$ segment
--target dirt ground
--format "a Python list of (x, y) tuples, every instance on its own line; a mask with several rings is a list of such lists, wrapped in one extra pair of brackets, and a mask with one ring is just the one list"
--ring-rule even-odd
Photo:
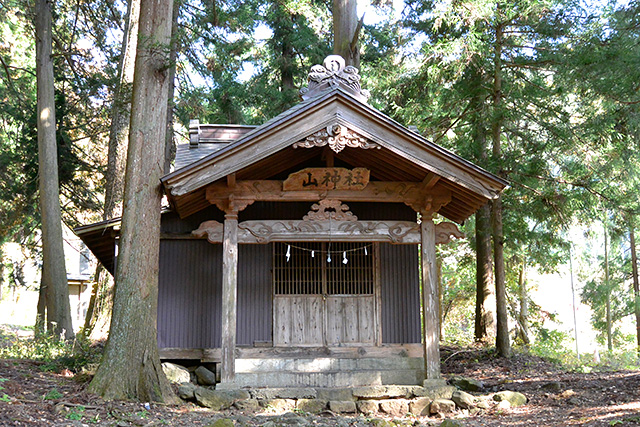
[[(275, 426), (288, 425), (345, 426), (422, 425), (440, 425), (443, 420), (433, 417), (420, 417), (409, 416), (399, 419), (391, 419), (383, 417), (342, 417), (328, 411), (318, 416), (298, 413), (280, 414), (243, 414), (238, 411), (215, 412), (189, 404), (178, 406), (148, 405), (131, 402), (106, 402), (86, 391), (86, 380), (68, 371), (56, 373), (42, 371), (42, 364), (33, 361), (0, 359), (0, 426), (162, 426), (207, 426), (221, 418), (231, 419), (237, 425), (264, 425)], [(460, 412), (454, 416), (464, 426), (640, 426), (640, 371), (624, 371), (587, 374), (564, 372), (548, 362), (534, 356), (518, 356), (507, 359), (490, 358), (486, 351), (476, 350), (443, 349), (443, 376), (448, 377), (456, 375), (482, 380), (488, 392), (508, 389), (525, 394), (529, 401), (525, 406), (508, 409), (493, 408), (473, 416)], [(381, 419), (385, 419), (391, 423), (382, 423)]]

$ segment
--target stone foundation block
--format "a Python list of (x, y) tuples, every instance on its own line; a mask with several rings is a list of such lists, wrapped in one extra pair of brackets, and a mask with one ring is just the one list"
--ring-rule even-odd
[(453, 392), (457, 390), (456, 388), (452, 386), (446, 385), (442, 386), (427, 388), (418, 389), (414, 390), (414, 395), (417, 397), (428, 397), (432, 400), (439, 399), (451, 399)]
[(355, 402), (351, 401), (329, 401), (329, 409), (334, 412), (339, 413), (356, 413), (356, 406)]
[(254, 399), (248, 399), (246, 400), (238, 401), (234, 403), (234, 406), (239, 410), (249, 412), (255, 412), (259, 410), (260, 406), (258, 400)]
[(446, 399), (435, 399), (430, 406), (430, 414), (438, 414), (443, 415), (452, 414), (455, 410), (455, 404), (452, 400)]
[(379, 403), (381, 411), (390, 415), (397, 417), (401, 417), (407, 414), (409, 410), (409, 402), (404, 399), (391, 399), (389, 400), (383, 400)]
[(315, 399), (298, 399), (296, 405), (297, 409), (305, 412), (313, 414), (317, 414), (325, 410), (327, 406), (328, 402), (327, 400)]
[(373, 400), (361, 400), (363, 401), (359, 401), (356, 403), (357, 409), (358, 411), (366, 415), (376, 414), (379, 410), (379, 405), (377, 401)]
[(315, 399), (317, 395), (316, 389), (312, 388), (266, 388), (262, 389), (253, 389), (251, 392), (255, 399)]
[(409, 412), (417, 416), (429, 416), (429, 406), (432, 400), (427, 397), (421, 397), (414, 400), (409, 403)]
[(317, 399), (325, 400), (330, 401), (346, 401), (355, 400), (351, 388), (318, 388), (317, 391)]
[(267, 410), (271, 410), (274, 412), (278, 413), (282, 412), (291, 411), (296, 408), (296, 401), (292, 399), (266, 399), (259, 401), (261, 406)]
[(413, 393), (413, 390), (409, 391), (407, 386), (371, 386), (367, 387), (357, 387), (352, 390), (353, 396), (359, 399), (374, 399), (397, 398), (404, 398)]
[(206, 389), (201, 387), (197, 387), (194, 394), (196, 401), (202, 406), (210, 408), (217, 411), (227, 409), (233, 405), (237, 401), (249, 399), (250, 397), (249, 393), (243, 390), (233, 390), (223, 391)]

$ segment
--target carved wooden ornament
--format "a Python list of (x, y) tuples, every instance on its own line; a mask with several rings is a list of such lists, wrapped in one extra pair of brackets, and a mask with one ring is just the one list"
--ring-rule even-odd
[(341, 221), (356, 221), (359, 219), (349, 211), (349, 207), (338, 200), (330, 199), (325, 199), (318, 202), (318, 204), (313, 204), (308, 214), (303, 217), (303, 221), (322, 221), (326, 220)]
[(306, 148), (321, 147), (327, 145), (335, 152), (338, 153), (346, 147), (366, 149), (381, 149), (380, 145), (369, 141), (364, 137), (360, 135), (340, 124), (333, 124), (309, 136), (303, 141), (297, 142), (293, 144), (293, 148)]
[(454, 223), (446, 222), (435, 224), (436, 244), (446, 244), (450, 242), (452, 238), (456, 238), (460, 239), (465, 237), (464, 233), (462, 233)]
[(369, 91), (362, 89), (360, 82), (360, 76), (357, 68), (352, 66), (346, 66), (345, 59), (338, 55), (330, 55), (324, 60), (323, 65), (317, 64), (311, 67), (308, 77), (308, 86), (301, 89), (300, 94), (304, 101), (309, 99), (328, 89), (332, 89), (337, 87), (341, 87), (363, 102), (367, 101), (370, 95)]
[[(332, 241), (388, 242), (394, 244), (417, 244), (421, 243), (420, 225), (410, 221), (358, 221), (354, 215), (351, 220), (279, 220), (245, 221), (238, 224), (238, 242), (244, 244), (263, 244), (271, 242), (318, 241), (325, 240), (330, 237)], [(223, 223), (212, 220), (203, 222), (200, 227), (192, 232), (194, 236), (202, 238), (206, 237), (210, 243), (221, 243), (223, 239)], [(445, 244), (450, 242), (452, 237), (459, 238), (465, 238), (454, 223), (444, 222), (435, 225), (435, 244)]]
[(356, 168), (351, 170), (344, 168), (329, 167), (327, 168), (306, 168), (300, 171), (290, 174), (288, 178), (283, 182), (283, 190), (287, 191), (308, 190), (363, 190), (369, 182), (370, 172), (367, 168)]

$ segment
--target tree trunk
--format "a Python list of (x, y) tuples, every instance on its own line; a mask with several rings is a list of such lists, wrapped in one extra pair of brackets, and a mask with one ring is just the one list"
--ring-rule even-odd
[(54, 93), (54, 81), (52, 55), (52, 26), (51, 3), (47, 0), (37, 0), (35, 20), (36, 38), (37, 112), (38, 155), (39, 167), (39, 203), (42, 226), (42, 250), (43, 260), (41, 285), (47, 290), (47, 306), (48, 330), (58, 336), (71, 340), (74, 335), (70, 310), (69, 296), (63, 244), (61, 213), (59, 198), (59, 191)]
[(168, 75), (169, 82), (168, 95), (168, 100), (166, 126), (164, 164), (164, 174), (170, 173), (171, 168), (171, 164), (175, 157), (176, 147), (174, 141), (174, 133), (173, 129), (174, 123), (174, 111), (175, 103), (174, 99), (175, 91), (175, 83), (177, 60), (177, 42), (176, 35), (178, 31), (178, 19), (181, 1), (175, 1), (173, 6), (172, 19), (172, 26), (171, 33), (173, 36), (171, 40), (169, 57), (170, 65), (170, 69)]
[(640, 286), (638, 273), (637, 256), (635, 240), (635, 233), (633, 220), (629, 221), (631, 255), (632, 259), (632, 272), (634, 299), (634, 310), (636, 325), (636, 334), (637, 350), (640, 354)]
[(173, 4), (173, 0), (141, 0), (139, 30), (133, 89), (130, 131), (125, 180), (124, 205), (111, 327), (102, 363), (89, 387), (90, 391), (109, 399), (137, 399), (143, 401), (173, 402), (177, 401), (161, 368), (157, 344), (157, 310), (161, 191), (159, 180), (163, 173), (167, 107), (169, 58)]
[(342, 56), (345, 60), (346, 64), (359, 68), (360, 66), (360, 59), (358, 43), (359, 32), (362, 24), (358, 21), (357, 12), (357, 0), (333, 0), (333, 6), (332, 10), (333, 18), (334, 40), (334, 46), (333, 50), (334, 54)]
[(608, 237), (607, 223), (603, 221), (604, 229), (604, 235), (605, 269), (605, 286), (606, 300), (605, 304), (606, 314), (606, 324), (607, 346), (608, 350), (611, 351), (613, 350), (612, 336), (612, 328), (611, 297), (611, 293), (609, 271)]
[[(496, 346), (499, 356), (508, 357), (511, 352), (509, 338), (507, 302), (506, 297), (506, 285), (504, 255), (504, 244), (501, 194), (492, 203), (492, 218), (494, 253), (496, 298), (497, 329), (496, 334)], [(494, 116), (492, 126), (492, 153), (495, 161), (499, 166), (501, 157), (502, 107), (502, 87), (501, 58), (503, 38), (503, 24), (499, 23), (496, 27), (496, 38), (494, 48), (494, 69), (493, 98)], [(499, 176), (504, 175), (499, 170)]]
[(444, 293), (442, 275), (442, 259), (438, 257), (436, 260), (436, 266), (437, 272), (436, 276), (438, 293), (439, 321), (439, 340), (442, 342), (444, 335), (443, 323), (446, 318), (446, 314), (443, 310), (443, 303)]
[[(133, 80), (140, 9), (140, 0), (129, 0), (119, 65), (118, 82), (114, 91), (114, 98), (111, 113), (111, 122), (108, 149), (108, 160), (105, 178), (105, 203), (103, 211), (103, 220), (110, 220), (121, 215), (124, 186), (124, 179), (131, 107), (131, 88)], [(102, 339), (107, 336), (109, 324), (111, 320), (113, 297), (113, 277), (99, 264), (94, 275), (95, 280), (90, 301), (85, 320), (85, 334), (94, 339)]]
[(43, 336), (46, 330), (47, 319), (46, 318), (46, 303), (47, 305), (46, 297), (47, 293), (46, 286), (43, 284), (41, 276), (41, 282), (39, 288), (39, 292), (37, 306), (37, 312), (34, 330), (34, 334), (36, 338)]
[(476, 299), (475, 326), (475, 337), (476, 341), (487, 341), (494, 337), (495, 331), (495, 294), (493, 291), (493, 267), (491, 245), (491, 232), (490, 209), (489, 204), (486, 204), (476, 212), (475, 222), (476, 228)]
[(0, 245), (0, 301), (2, 301), (2, 294), (3, 296), (2, 290), (4, 282), (4, 255), (2, 251), (2, 245)]
[(528, 320), (529, 311), (528, 302), (528, 295), (526, 279), (526, 258), (523, 254), (519, 275), (519, 298), (520, 308), (518, 318), (519, 316), (519, 323), (520, 336), (524, 345), (529, 347), (530, 343)]
[[(490, 209), (489, 204), (485, 204), (475, 214), (476, 252), (476, 303), (474, 335), (476, 341), (490, 342), (495, 336), (495, 294), (493, 290), (493, 262), (491, 244), (491, 232)], [(484, 88), (483, 74), (480, 64), (481, 58), (475, 56), (471, 68), (470, 85), (473, 89), (473, 94), (470, 101), (472, 114), (472, 139), (477, 156), (481, 166), (487, 167), (488, 162), (485, 100), (486, 96)]]

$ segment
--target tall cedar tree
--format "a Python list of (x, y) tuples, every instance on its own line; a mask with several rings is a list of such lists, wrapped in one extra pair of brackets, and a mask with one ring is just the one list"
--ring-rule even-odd
[(173, 0), (141, 0), (139, 29), (133, 87), (130, 133), (126, 167), (124, 203), (119, 260), (116, 272), (116, 286), (110, 332), (102, 362), (89, 388), (93, 392), (110, 399), (126, 399), (135, 398), (142, 401), (156, 401), (173, 403), (177, 401), (162, 370), (158, 352), (156, 323), (157, 309), (161, 194), (159, 179), (163, 173), (168, 90), (169, 86), (169, 55), (173, 9)]
[[(122, 43), (122, 47), (118, 67), (118, 79), (113, 97), (107, 159), (107, 167), (105, 175), (105, 199), (102, 220), (108, 220), (121, 216), (124, 187), (124, 179), (129, 130), (131, 103), (131, 92), (133, 80), (140, 9), (140, 0), (129, 0)], [(111, 317), (113, 305), (113, 279), (100, 264), (96, 268), (95, 279), (85, 321), (85, 333), (95, 339), (106, 337)]]
[(357, 12), (357, 0), (333, 0), (333, 9), (332, 7), (334, 43), (333, 49), (334, 53), (341, 56), (345, 59), (346, 65), (350, 65), (360, 69), (360, 55), (358, 42), (359, 34), (362, 23), (358, 21)]
[(39, 181), (39, 202), (41, 217), (43, 262), (41, 286), (46, 289), (47, 322), (50, 331), (67, 339), (73, 338), (74, 334), (71, 318), (62, 235), (62, 224), (59, 195), (59, 191), (54, 94), (54, 81), (52, 55), (52, 25), (51, 2), (47, 0), (37, 0), (35, 13), (36, 45), (37, 105), (38, 119), (37, 123), (38, 135)]

